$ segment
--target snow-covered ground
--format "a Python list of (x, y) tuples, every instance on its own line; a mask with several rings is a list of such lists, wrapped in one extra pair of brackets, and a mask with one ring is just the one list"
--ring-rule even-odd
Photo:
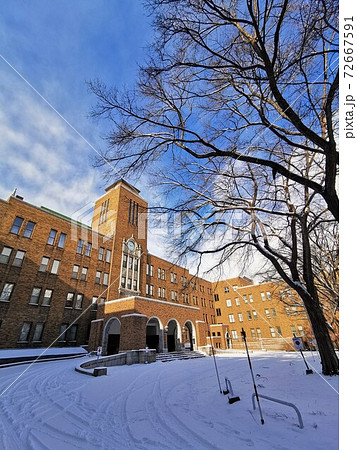
[[(295, 449), (330, 450), (338, 449), (338, 377), (323, 377), (316, 373), (306, 376), (304, 364), (298, 353), (255, 353), (251, 355), (258, 392), (295, 404), (302, 414), (304, 429), (299, 428), (296, 414), (293, 409), (261, 399), (261, 405), (265, 423), (261, 426), (259, 410), (253, 410), (252, 401), (253, 386), (245, 354), (216, 357), (222, 384), (226, 375), (231, 381), (235, 395), (240, 395), (241, 401), (229, 405), (227, 396), (220, 395), (212, 357), (190, 360), (108, 368), (108, 375), (96, 378), (77, 373), (73, 370), (80, 360), (57, 361), (0, 369), (0, 448), (8, 450), (19, 449), (177, 449), (230, 449), (289, 450)], [(317, 371), (321, 368), (316, 355), (314, 360), (309, 356), (308, 361)]]

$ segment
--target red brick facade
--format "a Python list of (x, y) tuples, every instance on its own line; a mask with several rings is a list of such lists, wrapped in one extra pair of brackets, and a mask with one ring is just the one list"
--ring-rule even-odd
[[(278, 335), (290, 341), (295, 327), (296, 335), (309, 329), (306, 317), (293, 309), (288, 315), (276, 292), (276, 286), (272, 284), (253, 286), (250, 281), (240, 278), (213, 283), (191, 275), (187, 269), (147, 253), (147, 204), (136, 188), (122, 180), (107, 188), (105, 194), (96, 201), (91, 228), (48, 209), (27, 204), (21, 197), (12, 196), (6, 201), (0, 199), (0, 348), (38, 347), (73, 345), (87, 345), (90, 350), (102, 345), (104, 354), (149, 346), (161, 351), (171, 351), (186, 348), (196, 349), (210, 344), (208, 324), (211, 328), (211, 337), (216, 348), (241, 348), (240, 331), (243, 325), (251, 341), (262, 345), (262, 339), (272, 340), (283, 349), (287, 347)], [(262, 300), (261, 292), (272, 294), (269, 299)], [(244, 301), (244, 295), (253, 296), (253, 303)]]

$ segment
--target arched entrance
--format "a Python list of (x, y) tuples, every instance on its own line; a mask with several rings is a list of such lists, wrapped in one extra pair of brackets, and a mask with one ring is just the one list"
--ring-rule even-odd
[(109, 319), (106, 325), (104, 330), (102, 348), (103, 346), (103, 355), (111, 355), (119, 353), (120, 344), (120, 340), (121, 324), (118, 318), (114, 317)]
[(197, 349), (196, 334), (195, 328), (192, 322), (188, 320), (188, 321), (185, 322), (183, 330), (183, 342), (185, 349), (192, 351), (196, 349)]
[(162, 325), (157, 317), (153, 317), (148, 320), (146, 327), (146, 346), (151, 349), (156, 349), (156, 352), (159, 353), (163, 351), (163, 336)]
[(181, 333), (180, 326), (176, 319), (171, 319), (165, 328), (167, 336), (167, 348), (168, 352), (180, 351), (181, 349)]

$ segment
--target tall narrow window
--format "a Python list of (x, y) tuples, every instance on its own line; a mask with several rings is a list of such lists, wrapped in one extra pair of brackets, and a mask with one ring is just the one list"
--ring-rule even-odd
[(65, 233), (61, 232), (59, 238), (58, 242), (57, 247), (62, 248), (64, 248), (65, 242), (66, 241), (66, 237), (67, 235)]
[(84, 243), (82, 239), (79, 239), (78, 242), (77, 248), (76, 252), (80, 254), (82, 254), (83, 250)]
[(103, 272), (99, 271), (96, 271), (95, 283), (98, 284), (100, 283), (101, 273)]
[(66, 302), (65, 307), (68, 308), (72, 308), (73, 306), (74, 297), (74, 293), (71, 292), (67, 294)]
[(12, 249), (13, 248), (8, 247), (4, 247), (1, 253), (0, 258), (0, 263), (7, 264), (11, 255)]
[(131, 222), (132, 212), (132, 201), (130, 198), (129, 203), (129, 209), (128, 220), (129, 224)]
[(59, 267), (60, 263), (60, 261), (55, 259), (54, 259), (52, 264), (51, 271), (52, 274), (57, 274), (58, 272)]
[(86, 281), (86, 280), (88, 269), (87, 267), (83, 267), (82, 269), (81, 276), (81, 281)]
[(82, 309), (83, 303), (83, 294), (77, 294), (75, 302), (75, 309)]
[(111, 261), (111, 250), (107, 249), (106, 254), (105, 262), (106, 261), (108, 263), (112, 262)]
[(107, 286), (108, 285), (109, 277), (109, 273), (104, 273), (103, 276), (103, 285)]
[(5, 283), (5, 284), (1, 293), (0, 297), (0, 301), (6, 302), (10, 301), (10, 298), (14, 287), (14, 283)]
[(46, 257), (43, 257), (41, 261), (41, 263), (39, 269), (40, 272), (45, 272), (47, 269), (50, 259), (51, 258)]
[(24, 219), (20, 217), (17, 216), (14, 221), (14, 222), (10, 231), (13, 234), (19, 234), (20, 229)]
[(78, 324), (75, 324), (71, 326), (68, 331), (68, 340), (71, 341), (76, 341), (77, 338)]
[(31, 238), (34, 229), (35, 223), (31, 221), (28, 221), (26, 225), (26, 227), (23, 236), (26, 238)]
[(24, 322), (20, 333), (19, 340), (21, 342), (26, 342), (29, 340), (29, 336), (31, 327), (31, 322)]
[(74, 265), (72, 271), (72, 273), (71, 278), (76, 279), (77, 279), (78, 274), (79, 270), (79, 266), (78, 265)]
[(66, 333), (68, 326), (68, 324), (64, 323), (62, 323), (60, 327), (59, 335), (58, 340), (60, 342), (62, 342), (66, 340)]
[(46, 289), (44, 293), (43, 301), (42, 302), (42, 306), (50, 306), (52, 298), (53, 292), (53, 290), (51, 289)]
[(53, 229), (51, 229), (47, 242), (48, 245), (54, 245), (55, 240), (57, 233), (57, 231)]
[(98, 256), (98, 260), (101, 260), (102, 262), (104, 255), (104, 250), (106, 250), (102, 247), (99, 248)]
[(18, 250), (16, 253), (14, 260), (12, 264), (12, 265), (17, 267), (21, 267), (25, 256), (25, 251)]
[(91, 253), (92, 244), (88, 242), (85, 249), (85, 256), (90, 257)]
[(98, 296), (93, 296), (91, 306), (92, 311), (97, 311), (98, 305)]
[(38, 305), (39, 301), (39, 299), (41, 292), (41, 288), (37, 287), (34, 287), (31, 294), (30, 301), (29, 303), (33, 305)]
[(229, 314), (228, 316), (229, 320), (230, 323), (234, 323), (235, 322), (234, 315), (233, 314)]
[(44, 323), (37, 323), (35, 327), (34, 334), (32, 340), (34, 342), (40, 342), (42, 339), (43, 330), (44, 326)]

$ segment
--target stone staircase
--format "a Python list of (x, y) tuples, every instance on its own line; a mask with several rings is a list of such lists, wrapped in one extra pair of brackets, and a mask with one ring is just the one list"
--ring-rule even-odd
[(167, 362), (178, 360), (183, 360), (201, 358), (206, 356), (205, 354), (197, 351), (182, 351), (180, 352), (158, 353), (156, 355), (156, 361)]

